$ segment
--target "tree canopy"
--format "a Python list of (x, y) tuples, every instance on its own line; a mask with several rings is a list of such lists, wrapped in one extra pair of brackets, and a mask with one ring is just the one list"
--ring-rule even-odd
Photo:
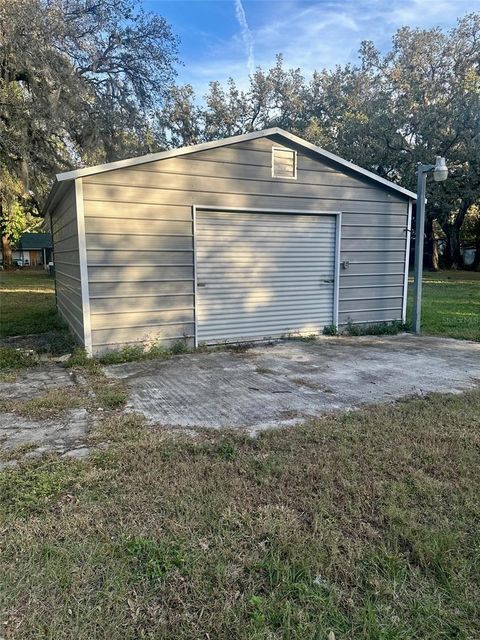
[(12, 237), (11, 230), (19, 205), (27, 210), (41, 201), (53, 174), (58, 170), (84, 163), (107, 161), (149, 151), (153, 143), (151, 123), (154, 113), (161, 105), (167, 89), (174, 80), (174, 65), (177, 60), (177, 41), (169, 26), (160, 15), (143, 12), (132, 0), (0, 0), (0, 118), (1, 226), (4, 254)]
[(192, 87), (175, 88), (159, 118), (162, 141), (166, 144), (187, 144), (274, 126), (281, 126), (320, 146), (413, 190), (416, 186), (415, 166), (418, 162), (431, 163), (437, 154), (446, 156), (450, 170), (449, 179), (443, 184), (428, 181), (428, 231), (431, 239), (435, 220), (443, 231), (447, 243), (446, 266), (461, 266), (460, 231), (466, 217), (480, 198), (480, 13), (472, 13), (459, 20), (455, 28), (446, 33), (439, 29), (423, 30), (404, 27), (395, 34), (390, 50), (383, 56), (371, 41), (362, 43), (358, 64), (315, 72), (311, 80), (306, 80), (299, 69), (285, 69), (280, 55), (273, 69), (266, 71), (259, 69), (251, 76), (249, 89), (241, 91), (231, 79), (224, 88), (217, 81), (211, 84), (203, 106), (198, 107)]
[(480, 203), (480, 12), (464, 16), (451, 31), (400, 28), (394, 36), (390, 50), (382, 54), (371, 41), (362, 43), (358, 63), (317, 71), (307, 80), (299, 69), (286, 69), (281, 54), (271, 69), (256, 68), (246, 89), (242, 90), (232, 78), (224, 85), (214, 80), (202, 100), (189, 85), (174, 85), (178, 41), (162, 16), (143, 12), (135, 0), (0, 0), (0, 215), (4, 254), (19, 220), (19, 202), (24, 213), (36, 211), (54, 173), (60, 169), (112, 160), (166, 148), (187, 145), (275, 126), (282, 127), (345, 158), (414, 190), (416, 163), (434, 161), (435, 155), (445, 155), (450, 169), (449, 179), (441, 185), (428, 180), (427, 234), (431, 245), (427, 253), (434, 257), (434, 229), (440, 230), (446, 241), (445, 266), (461, 266), (460, 237), (465, 222), (470, 236), (478, 226), (472, 219)]

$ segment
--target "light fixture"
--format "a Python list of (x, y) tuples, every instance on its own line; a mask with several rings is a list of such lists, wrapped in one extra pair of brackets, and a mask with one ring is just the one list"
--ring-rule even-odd
[(436, 156), (436, 160), (435, 167), (433, 173), (434, 181), (439, 182), (446, 180), (448, 173), (448, 168), (446, 164), (445, 158), (440, 156)]

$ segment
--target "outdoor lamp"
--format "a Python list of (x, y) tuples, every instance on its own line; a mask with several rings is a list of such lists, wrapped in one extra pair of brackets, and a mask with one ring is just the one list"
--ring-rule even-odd
[(446, 180), (448, 173), (448, 168), (446, 164), (445, 158), (440, 156), (436, 156), (436, 162), (435, 167), (433, 173), (434, 181), (439, 182)]
[(416, 214), (415, 255), (414, 289), (413, 326), (415, 333), (419, 334), (421, 330), (421, 312), (422, 290), (423, 259), (424, 243), (425, 211), (425, 198), (427, 174), (433, 171), (433, 177), (436, 182), (440, 182), (446, 180), (448, 173), (448, 168), (444, 157), (436, 156), (436, 160), (435, 165), (431, 164), (427, 165), (420, 163), (417, 166), (417, 191)]

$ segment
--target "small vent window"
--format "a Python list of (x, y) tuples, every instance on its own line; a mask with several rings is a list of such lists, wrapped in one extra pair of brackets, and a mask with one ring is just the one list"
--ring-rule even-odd
[(272, 176), (278, 178), (285, 178), (296, 179), (297, 174), (296, 160), (297, 162), (296, 152), (292, 150), (283, 148), (278, 148), (272, 147)]

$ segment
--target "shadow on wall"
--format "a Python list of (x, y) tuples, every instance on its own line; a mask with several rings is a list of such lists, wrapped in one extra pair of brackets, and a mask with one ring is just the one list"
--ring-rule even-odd
[(297, 332), (306, 333), (321, 332), (324, 326), (333, 322), (335, 218), (330, 216), (287, 216), (280, 214), (263, 214), (199, 211), (197, 217), (198, 317), (202, 336), (213, 340), (215, 332), (219, 338), (259, 336), (266, 330), (266, 336)]
[[(251, 327), (254, 320), (261, 330), (278, 334), (293, 332), (311, 333), (322, 331), (324, 324), (332, 324), (334, 246), (329, 246), (330, 256), (325, 258), (323, 247), (327, 248), (330, 241), (321, 239), (322, 229), (309, 229), (305, 221), (312, 222), (312, 217), (299, 216), (290, 222), (281, 235), (277, 233), (273, 250), (265, 251), (264, 247), (270, 230), (262, 229), (257, 239), (245, 237), (246, 224), (229, 226), (220, 237), (215, 229), (210, 228), (203, 234), (199, 230), (197, 240), (198, 282), (207, 279), (211, 286), (199, 287), (198, 321), (204, 326), (230, 322)], [(193, 335), (193, 234), (181, 236), (183, 250), (176, 252), (153, 249), (117, 250), (113, 233), (89, 241), (89, 261), (92, 326), (95, 342), (106, 345), (135, 340), (143, 341), (147, 336), (173, 340)], [(298, 271), (309, 258), (309, 270), (299, 282)], [(278, 229), (278, 214), (268, 215), (268, 224), (276, 223)], [(296, 244), (297, 253), (292, 255), (291, 246), (293, 240)], [(147, 236), (148, 244), (157, 236)], [(178, 246), (178, 235), (173, 240)], [(100, 249), (99, 239), (105, 246)], [(186, 240), (191, 247), (187, 251)]]
[[(405, 243), (406, 205), (393, 201), (390, 195), (366, 182), (300, 156), (297, 183), (272, 182), (268, 140), (263, 150), (248, 151), (248, 165), (232, 161), (232, 149), (225, 148), (192, 156), (167, 160), (126, 170), (118, 170), (86, 179), (84, 186), (93, 337), (96, 344), (106, 346), (142, 340), (148, 335), (171, 341), (194, 334), (192, 204), (243, 208), (252, 208), (344, 211), (344, 222), (341, 260), (350, 260), (349, 273), (341, 273), (342, 297), (349, 298), (339, 306), (345, 321), (351, 314), (351, 299), (363, 297), (362, 307), (389, 306), (390, 300), (379, 301), (378, 291), (385, 285), (393, 287), (398, 301), (398, 289), (403, 283), (401, 264)], [(276, 254), (266, 252), (260, 234), (253, 248), (242, 227), (226, 229), (221, 248), (214, 231), (211, 244), (197, 242), (199, 279), (205, 278), (207, 285), (199, 294), (201, 322), (205, 325), (212, 324), (225, 311), (220, 323), (243, 316), (246, 321), (276, 315), (285, 303), (294, 315), (301, 305), (304, 311), (310, 308), (311, 316), (297, 329), (310, 331), (312, 322), (317, 329), (319, 308), (315, 289), (304, 288), (306, 274), (297, 275), (306, 256), (311, 259), (309, 271), (313, 281), (326, 280), (333, 276), (309, 243), (314, 232), (307, 231), (293, 265), (288, 232), (280, 238), (278, 216), (274, 214), (270, 236), (277, 235)], [(397, 224), (387, 231), (384, 227), (383, 210), (388, 210)], [(223, 284), (207, 284), (215, 274), (222, 275)], [(362, 228), (365, 215), (375, 223)], [(367, 205), (370, 213), (355, 213)], [(387, 265), (384, 252), (390, 252)], [(284, 266), (287, 257), (290, 261), (289, 268)], [(374, 270), (375, 281), (369, 281)]]

